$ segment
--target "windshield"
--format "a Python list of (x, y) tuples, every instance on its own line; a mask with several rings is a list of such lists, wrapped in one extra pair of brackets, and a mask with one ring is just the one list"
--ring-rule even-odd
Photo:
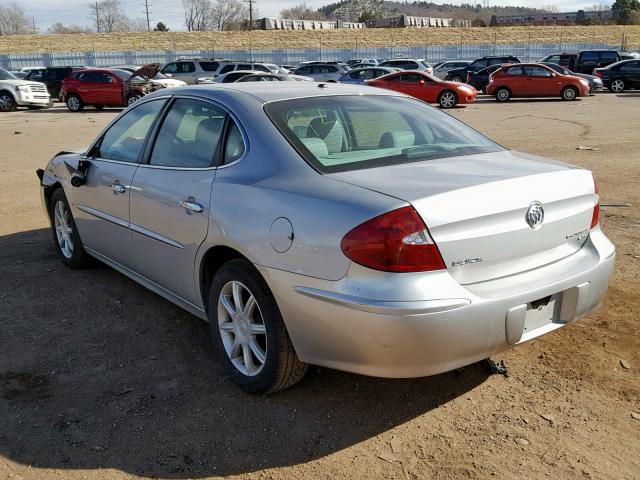
[[(122, 69), (113, 69), (109, 71), (114, 74), (123, 80), (129, 80), (132, 74), (133, 73)], [(140, 77), (135, 77), (138, 78), (142, 78)]]
[(265, 111), (277, 128), (308, 163), (322, 173), (339, 172), (421, 161), (440, 158), (500, 151), (504, 149), (458, 120), (418, 100), (403, 97), (386, 95), (355, 95), (292, 99), (265, 104)]
[(0, 80), (17, 80), (18, 78), (16, 76), (9, 72), (3, 69), (0, 69)]

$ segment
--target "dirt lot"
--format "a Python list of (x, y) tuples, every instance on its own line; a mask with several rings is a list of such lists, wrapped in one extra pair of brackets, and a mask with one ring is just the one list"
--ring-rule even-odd
[(624, 45), (630, 50), (640, 48), (640, 26), (571, 26), (484, 28), (372, 29), (355, 30), (339, 29), (322, 31), (312, 30), (285, 31), (177, 32), (144, 32), (60, 35), (25, 35), (5, 36), (0, 44), (0, 53), (63, 52), (149, 50), (227, 50), (252, 48), (258, 50), (308, 48), (353, 48), (440, 45), (485, 44), (598, 43), (613, 45)]
[(487, 98), (452, 113), (511, 148), (573, 162), (593, 170), (600, 183), (603, 203), (631, 203), (631, 207), (603, 208), (604, 229), (618, 247), (617, 269), (603, 308), (589, 318), (496, 358), (508, 361), (510, 377), (491, 375), (479, 364), (432, 378), (408, 380), (374, 379), (318, 368), (292, 389), (269, 397), (247, 396), (232, 385), (214, 358), (207, 325), (104, 266), (78, 272), (65, 269), (55, 254), (47, 222), (38, 204), (38, 184), (33, 171), (60, 149), (86, 145), (116, 113), (108, 110), (71, 114), (61, 107), (48, 111), (23, 111), (0, 115), (0, 174), (3, 181), (0, 200), (0, 479), (116, 479), (137, 477), (192, 478), (223, 476), (284, 479), (417, 479), (538, 479), (542, 478), (637, 479), (640, 471), (640, 420), (631, 414), (640, 411), (640, 210), (640, 93), (604, 94), (570, 103), (558, 101), (515, 101), (503, 106)]

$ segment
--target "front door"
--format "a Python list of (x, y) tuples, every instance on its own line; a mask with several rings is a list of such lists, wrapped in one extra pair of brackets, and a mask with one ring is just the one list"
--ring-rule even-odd
[(201, 301), (195, 293), (195, 261), (197, 250), (207, 236), (212, 184), (215, 176), (215, 166), (219, 156), (219, 146), (227, 116), (225, 111), (214, 103), (190, 98), (176, 98), (169, 108), (146, 160), (136, 171), (131, 192), (131, 228), (136, 258), (136, 271), (153, 282), (197, 306), (201, 306)]
[(129, 226), (129, 210), (130, 188), (142, 149), (151, 126), (165, 101), (159, 99), (150, 102), (146, 102), (127, 112), (112, 125), (89, 153), (85, 184), (78, 187), (71, 187), (71, 200), (79, 233), (84, 245), (88, 248), (124, 266), (131, 267), (133, 262), (132, 242)]
[(557, 78), (552, 76), (552, 72), (543, 67), (535, 66), (523, 66), (524, 74), (522, 80), (524, 84), (523, 89), (531, 96), (555, 96), (560, 95), (561, 83)]

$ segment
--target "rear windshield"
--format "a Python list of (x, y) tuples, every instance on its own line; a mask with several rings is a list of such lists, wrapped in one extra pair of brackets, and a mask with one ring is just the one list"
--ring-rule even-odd
[(418, 100), (395, 96), (371, 95), (352, 95), (294, 99), (268, 103), (265, 107), (266, 113), (278, 129), (308, 163), (323, 174), (422, 161), (440, 158), (500, 151), (504, 149), (466, 125), (450, 116)]

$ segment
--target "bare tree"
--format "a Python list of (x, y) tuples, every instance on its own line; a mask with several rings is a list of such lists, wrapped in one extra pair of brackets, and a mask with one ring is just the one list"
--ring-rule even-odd
[(182, 0), (185, 16), (185, 25), (189, 31), (202, 31), (208, 29), (212, 8), (211, 0)]
[(75, 24), (65, 25), (61, 22), (56, 22), (47, 29), (47, 33), (52, 34), (68, 34), (85, 33), (89, 33), (93, 31), (88, 27)]
[(223, 30), (229, 30), (241, 24), (241, 22), (248, 17), (248, 8), (239, 0), (214, 0), (211, 5), (210, 20), (210, 26), (214, 29), (222, 31)]
[(9, 35), (31, 33), (32, 29), (31, 23), (27, 17), (24, 9), (19, 5), (15, 3), (11, 3), (7, 5), (0, 5), (0, 35)]
[(284, 9), (280, 11), (280, 17), (286, 19), (313, 20), (325, 20), (326, 18), (323, 12), (313, 8), (305, 2), (303, 2), (293, 7), (288, 9)]
[(89, 18), (93, 21), (97, 21), (97, 26), (101, 32), (110, 33), (120, 31), (129, 31), (129, 20), (122, 10), (119, 0), (103, 0), (89, 5), (90, 9), (90, 13)]

